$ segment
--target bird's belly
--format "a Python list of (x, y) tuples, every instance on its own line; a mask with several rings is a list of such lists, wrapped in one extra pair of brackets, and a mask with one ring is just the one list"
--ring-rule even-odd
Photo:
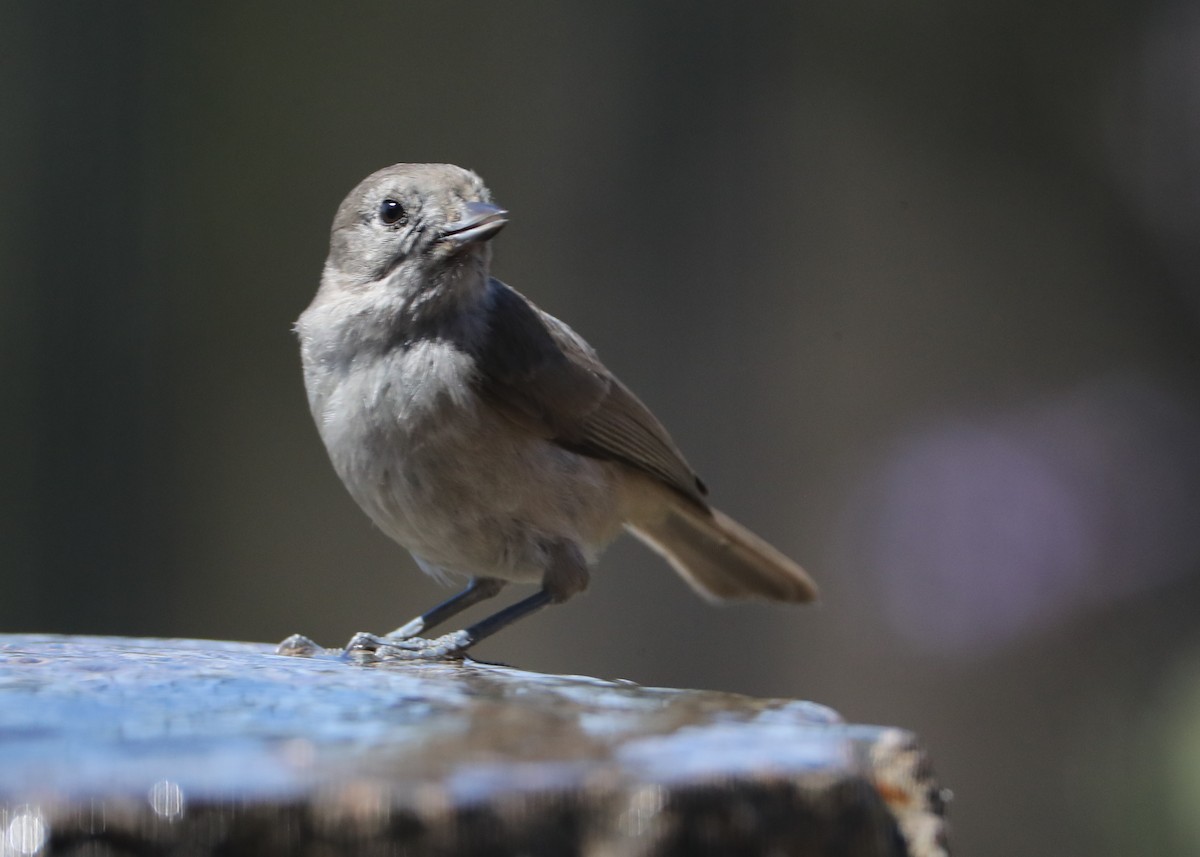
[[(539, 581), (545, 570), (548, 545), (564, 539), (577, 544), (589, 560), (618, 533), (621, 523), (615, 465), (573, 453), (520, 428), (467, 391), (430, 383), (425, 371), (422, 384), (378, 383), (376, 377), (347, 378), (334, 394), (338, 401), (326, 406), (321, 431), (337, 471), (358, 503), (384, 532), (429, 565), (450, 573), (491, 576), (514, 581)], [(403, 380), (405, 373), (393, 369), (387, 377)]]

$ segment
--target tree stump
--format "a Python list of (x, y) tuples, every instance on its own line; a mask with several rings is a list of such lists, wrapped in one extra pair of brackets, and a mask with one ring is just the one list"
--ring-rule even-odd
[(310, 657), (282, 657), (269, 645), (204, 641), (20, 635), (0, 637), (0, 853), (30, 855), (236, 854), (359, 855), (847, 855), (945, 856), (943, 800), (923, 753), (909, 733), (893, 728), (847, 725), (830, 709), (806, 701), (756, 699), (723, 693), (642, 687), (628, 682), (539, 674), (471, 661), (356, 664), (324, 651), (297, 649)]

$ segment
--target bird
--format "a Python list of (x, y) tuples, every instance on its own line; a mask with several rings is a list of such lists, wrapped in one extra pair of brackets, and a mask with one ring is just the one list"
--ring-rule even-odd
[[(296, 323), (308, 403), (333, 467), (355, 501), (381, 531), (408, 550), (423, 571), (441, 580), (466, 580), (461, 592), (386, 635), (357, 634), (346, 649), (402, 659), (462, 657), (473, 645), (550, 604), (560, 604), (586, 589), (601, 551), (625, 529), (658, 553), (698, 594), (714, 602), (743, 599), (799, 603), (814, 601), (818, 587), (799, 565), (709, 503), (706, 488), (659, 420), (604, 364), (581, 335), (491, 274), (492, 240), (510, 221), (477, 173), (454, 165), (403, 163), (380, 169), (359, 183), (338, 207), (318, 292)], [(509, 583), (537, 584), (537, 592), (466, 628), (433, 638), (424, 635), (470, 607), (493, 597)]]

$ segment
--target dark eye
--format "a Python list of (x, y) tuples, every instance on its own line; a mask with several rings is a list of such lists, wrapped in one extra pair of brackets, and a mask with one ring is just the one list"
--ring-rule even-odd
[(384, 200), (380, 205), (379, 210), (379, 216), (382, 222), (388, 225), (394, 225), (402, 222), (406, 220), (406, 214), (404, 208), (398, 201), (389, 198)]

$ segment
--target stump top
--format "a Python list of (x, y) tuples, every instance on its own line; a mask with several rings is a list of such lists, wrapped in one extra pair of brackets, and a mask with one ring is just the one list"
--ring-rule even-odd
[[(209, 806), (292, 812), (415, 819), (427, 840), (440, 818), (461, 828), (464, 812), (485, 808), (526, 818), (534, 805), (552, 804), (575, 819), (578, 834), (595, 840), (608, 817), (612, 836), (628, 836), (632, 818), (663, 832), (686, 813), (684, 796), (726, 792), (763, 797), (779, 789), (839, 813), (851, 804), (882, 831), (890, 822), (916, 854), (916, 817), (940, 839), (940, 809), (912, 736), (898, 730), (847, 725), (826, 706), (791, 700), (764, 700), (723, 693), (642, 687), (628, 682), (540, 674), (470, 661), (357, 666), (330, 655), (302, 658), (277, 656), (269, 645), (205, 641), (20, 635), (0, 637), (0, 802), (9, 808), (0, 822), (11, 826), (23, 818), (18, 807), (33, 807), (49, 829), (64, 831), (81, 806), (107, 806), (111, 815), (174, 822)], [(894, 853), (881, 833), (880, 848), (841, 853)], [(460, 842), (450, 852), (470, 853)]]

